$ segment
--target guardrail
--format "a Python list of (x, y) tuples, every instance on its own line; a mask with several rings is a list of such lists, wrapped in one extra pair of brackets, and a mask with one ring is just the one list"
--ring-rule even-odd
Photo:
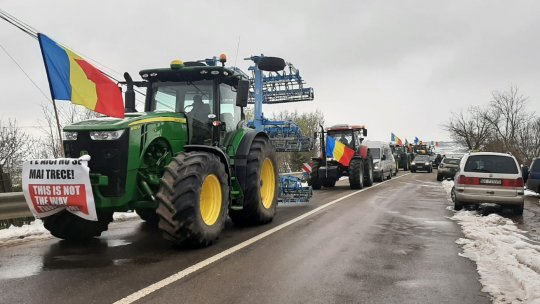
[[(20, 218), (29, 217), (33, 217), (33, 216), (29, 209), (24, 197), (23, 192), (12, 192), (10, 193), (0, 193), (0, 220), (6, 220)], [(293, 172), (289, 173), (284, 173), (280, 175), (290, 175), (300, 177), (302, 174), (302, 172)]]
[(33, 216), (29, 209), (22, 192), (13, 192), (11, 193), (0, 193), (0, 220), (5, 220), (18, 218), (29, 217)]

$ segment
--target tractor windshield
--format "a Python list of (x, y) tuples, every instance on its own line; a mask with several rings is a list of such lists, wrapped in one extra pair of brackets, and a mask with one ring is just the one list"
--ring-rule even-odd
[(156, 82), (152, 84), (151, 111), (162, 111), (181, 112), (185, 113), (188, 119), (190, 142), (193, 144), (207, 144), (211, 143), (212, 137), (211, 128), (209, 124), (209, 115), (214, 114), (214, 98), (213, 94), (214, 82), (205, 80), (204, 81), (182, 82)]
[(351, 131), (331, 131), (333, 132), (328, 132), (328, 136), (333, 137), (335, 140), (340, 142), (348, 146), (354, 150), (355, 144), (353, 137), (353, 132)]
[[(152, 92), (151, 111), (168, 111), (189, 113), (193, 111), (198, 112), (196, 116), (202, 116), (196, 118), (204, 118), (205, 122), (207, 119), (207, 115), (211, 114), (211, 109), (213, 109), (213, 81), (196, 81), (192, 82), (156, 82), (152, 84)], [(205, 116), (202, 110), (207, 110), (208, 113)]]

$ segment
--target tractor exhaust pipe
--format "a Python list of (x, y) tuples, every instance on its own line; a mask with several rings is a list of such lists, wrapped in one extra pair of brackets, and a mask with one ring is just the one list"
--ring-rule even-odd
[(127, 88), (124, 94), (125, 106), (125, 113), (132, 113), (137, 111), (135, 108), (135, 93), (133, 87), (133, 82), (132, 78), (129, 74), (129, 73), (125, 72), (124, 75), (125, 81), (126, 79), (126, 84)]

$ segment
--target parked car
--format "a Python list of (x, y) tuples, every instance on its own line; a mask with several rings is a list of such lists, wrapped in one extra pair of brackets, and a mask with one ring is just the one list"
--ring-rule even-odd
[(411, 172), (415, 172), (421, 170), (431, 173), (433, 170), (432, 166), (432, 162), (429, 155), (416, 155), (414, 159), (411, 163)]
[(446, 178), (451, 178), (453, 179), (456, 173), (459, 169), (460, 159), (458, 158), (451, 158), (445, 157), (441, 162), (438, 168), (437, 169), (437, 181), (441, 181)]
[(534, 158), (530, 166), (526, 183), (526, 188), (530, 190), (535, 192), (540, 193), (540, 157)]
[(389, 179), (396, 174), (396, 162), (393, 156), (389, 145), (383, 142), (379, 141), (367, 141), (366, 144), (368, 146), (371, 155), (373, 159), (373, 168), (374, 180), (381, 182), (385, 179)]
[(512, 208), (515, 214), (520, 215), (523, 213), (524, 201), (524, 184), (520, 167), (515, 157), (509, 154), (490, 152), (477, 152), (465, 155), (461, 161), (455, 184), (454, 193), (454, 209), (458, 210), (462, 209), (464, 205), (478, 205), (484, 203), (494, 203)]

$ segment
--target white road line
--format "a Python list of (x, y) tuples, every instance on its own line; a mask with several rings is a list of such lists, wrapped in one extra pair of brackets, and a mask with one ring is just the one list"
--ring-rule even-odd
[(127, 304), (132, 303), (150, 294), (175, 282), (203, 268), (240, 250), (285, 228), (310, 216), (343, 200), (362, 192), (372, 189), (385, 183), (410, 174), (409, 172), (405, 174), (394, 178), (374, 185), (370, 187), (359, 190), (346, 195), (325, 204), (317, 208), (262, 233), (254, 237), (234, 246), (219, 253), (209, 258), (191, 266), (168, 277), (137, 291), (126, 297), (114, 302), (114, 304)]

